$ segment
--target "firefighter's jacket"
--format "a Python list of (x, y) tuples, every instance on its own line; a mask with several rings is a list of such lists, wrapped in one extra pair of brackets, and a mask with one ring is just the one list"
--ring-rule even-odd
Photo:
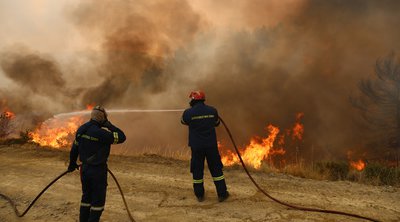
[(220, 123), (217, 110), (213, 107), (205, 104), (201, 100), (189, 108), (185, 110), (182, 116), (181, 123), (189, 126), (189, 147), (217, 147), (217, 141), (215, 129)]
[(110, 144), (117, 144), (122, 143), (127, 139), (123, 131), (113, 125), (112, 125), (107, 128), (102, 127), (102, 125), (96, 121), (92, 120), (80, 126), (76, 133), (75, 141), (72, 146), (70, 154), (70, 161), (75, 163), (79, 154), (80, 161), (84, 164), (95, 165), (106, 164), (108, 157), (110, 153)]

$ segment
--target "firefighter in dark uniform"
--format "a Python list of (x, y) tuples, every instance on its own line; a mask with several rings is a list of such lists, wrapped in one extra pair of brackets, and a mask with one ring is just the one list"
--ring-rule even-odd
[(80, 207), (80, 214), (79, 218), (80, 222), (96, 222), (100, 220), (100, 217), (104, 209), (106, 195), (107, 181), (107, 160), (110, 153), (110, 145), (113, 144), (123, 143), (126, 138), (124, 132), (109, 122), (107, 118), (107, 114), (104, 108), (97, 106), (92, 110), (90, 121), (80, 126), (76, 133), (76, 136), (70, 152), (70, 163), (68, 169), (71, 172), (78, 168), (77, 161), (78, 155), (81, 162), (82, 162), (81, 171), (82, 197)]
[(218, 196), (218, 200), (221, 202), (227, 199), (229, 195), (226, 185), (224, 175), (222, 169), (223, 167), (218, 149), (215, 129), (220, 123), (217, 110), (213, 107), (209, 106), (204, 103), (205, 99), (205, 94), (201, 91), (192, 91), (189, 97), (191, 99), (190, 104), (191, 108), (185, 110), (182, 116), (181, 123), (189, 126), (189, 145), (191, 148), (191, 158), (190, 169), (193, 176), (193, 184), (194, 192), (199, 202), (204, 201), (204, 182), (203, 178), (204, 170), (204, 161), (206, 160), (216, 188)]

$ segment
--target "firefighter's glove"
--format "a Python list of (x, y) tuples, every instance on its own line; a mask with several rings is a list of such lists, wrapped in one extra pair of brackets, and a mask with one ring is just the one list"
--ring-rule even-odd
[(109, 129), (113, 128), (113, 126), (111, 122), (107, 120), (103, 125), (103, 127), (105, 127)]
[(69, 165), (67, 170), (69, 171), (67, 172), (72, 172), (79, 168), (79, 167), (80, 166), (75, 163), (71, 162)]

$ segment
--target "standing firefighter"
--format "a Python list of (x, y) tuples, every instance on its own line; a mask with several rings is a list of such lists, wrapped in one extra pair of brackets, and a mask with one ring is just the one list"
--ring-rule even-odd
[(78, 168), (78, 166), (76, 162), (78, 155), (82, 163), (81, 170), (82, 196), (80, 207), (80, 222), (92, 222), (99, 221), (104, 208), (106, 195), (107, 183), (107, 161), (110, 151), (110, 145), (113, 144), (123, 143), (126, 139), (125, 135), (121, 130), (110, 123), (107, 118), (107, 114), (104, 108), (97, 106), (91, 111), (91, 120), (78, 128), (70, 154), (70, 163), (68, 169), (71, 172)]
[(205, 104), (205, 94), (201, 91), (192, 91), (189, 97), (191, 99), (190, 104), (191, 108), (185, 110), (183, 114), (181, 122), (189, 127), (189, 145), (192, 151), (190, 169), (193, 176), (193, 184), (194, 192), (199, 202), (204, 201), (204, 182), (203, 178), (204, 170), (204, 162), (207, 158), (207, 163), (217, 191), (219, 201), (221, 202), (227, 199), (229, 195), (226, 185), (222, 169), (223, 167), (218, 149), (215, 129), (220, 123), (217, 110), (214, 108)]

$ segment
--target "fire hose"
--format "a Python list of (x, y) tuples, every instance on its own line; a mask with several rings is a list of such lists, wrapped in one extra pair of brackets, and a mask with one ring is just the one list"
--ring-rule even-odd
[[(8, 196), (1, 193), (0, 192), (0, 197), (1, 197), (9, 202), (13, 209), (15, 213), (18, 217), (24, 217), (31, 208), (35, 203), (47, 190), (49, 188), (57, 181), (68, 173), (69, 173), (68, 169), (67, 171), (63, 172), (49, 183), (35, 198), (24, 211), (23, 213), (20, 213), (16, 206), (15, 202), (9, 197)], [(117, 179), (110, 169), (107, 169), (108, 173), (109, 172), (117, 186), (120, 193), (123, 201), (129, 218), (131, 222), (135, 222), (135, 221), (131, 214), (124, 196), (124, 194)]]
[(334, 214), (342, 215), (357, 218), (364, 219), (370, 221), (378, 222), (378, 220), (369, 217), (363, 216), (356, 214), (338, 211), (332, 210), (328, 210), (315, 208), (311, 208), (293, 205), (282, 201), (277, 199), (273, 197), (267, 192), (262, 188), (261, 188), (251, 175), (244, 162), (239, 151), (231, 133), (229, 129), (224, 121), (220, 116), (219, 118), (228, 134), (236, 152), (238, 156), (242, 166), (246, 173), (249, 178), (259, 191), (261, 192), (270, 199), (280, 204), (296, 210), (315, 212)]
[[(339, 211), (305, 207), (293, 205), (282, 201), (277, 199), (273, 197), (267, 192), (262, 188), (261, 188), (251, 175), (244, 162), (241, 156), (231, 132), (226, 124), (220, 116), (220, 119), (225, 129), (229, 136), (232, 143), (241, 163), (244, 170), (249, 178), (259, 191), (261, 192), (270, 199), (280, 204), (296, 210), (324, 213), (342, 215), (356, 218), (363, 219), (370, 221), (379, 222), (379, 220), (364, 216), (356, 214)], [(14, 201), (10, 198), (4, 194), (0, 193), (0, 197), (1, 197), (8, 201), (13, 208), (15, 212), (18, 217), (23, 217), (30, 209), (46, 190), (50, 187), (57, 181), (68, 173), (68, 171), (65, 171), (48, 184), (36, 197), (30, 204), (23, 213), (19, 212)], [(110, 174), (115, 182), (118, 188), (125, 206), (126, 210), (131, 222), (135, 221), (131, 214), (125, 199), (124, 194), (115, 175), (110, 171), (112, 170), (107, 169)]]
[(64, 176), (69, 172), (67, 171), (65, 171), (49, 183), (36, 197), (29, 205), (25, 210), (23, 213), (20, 213), (17, 208), (15, 202), (9, 197), (1, 193), (0, 194), (1, 197), (8, 201), (14, 210), (15, 214), (19, 217), (21, 217), (25, 216), (25, 215), (35, 203), (49, 187), (50, 187), (58, 180)]

